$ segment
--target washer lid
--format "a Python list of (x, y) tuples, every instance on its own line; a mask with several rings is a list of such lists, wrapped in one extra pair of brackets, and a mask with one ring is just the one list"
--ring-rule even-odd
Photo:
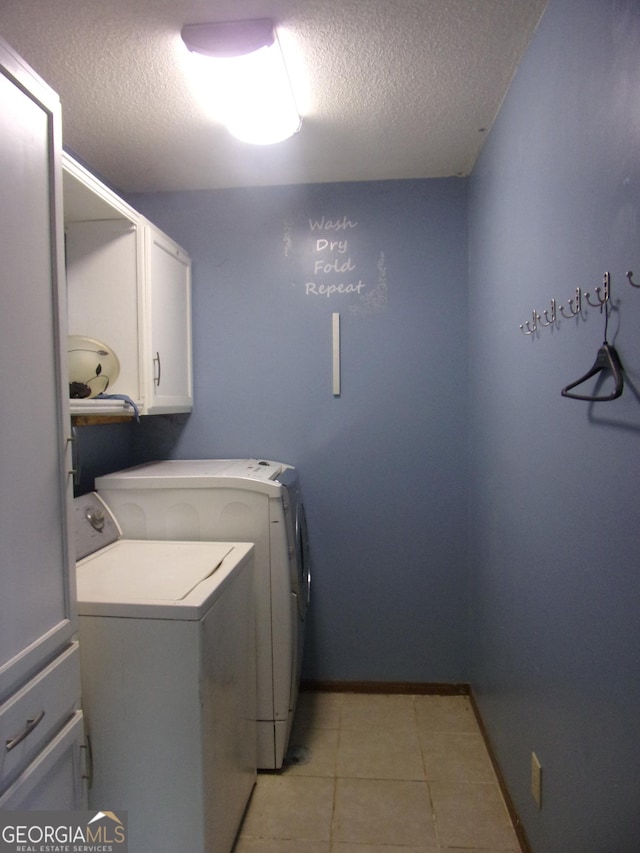
[(124, 601), (180, 601), (205, 579), (213, 574), (233, 548), (230, 543), (120, 540), (87, 557), (76, 565), (77, 595), (79, 601), (105, 602)]

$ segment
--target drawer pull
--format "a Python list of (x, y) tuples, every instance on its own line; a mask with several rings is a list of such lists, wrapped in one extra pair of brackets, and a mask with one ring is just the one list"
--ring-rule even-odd
[(25, 727), (20, 733), (12, 738), (6, 740), (6, 752), (10, 751), (21, 743), (39, 724), (45, 716), (45, 712), (43, 709), (38, 715), (27, 719)]

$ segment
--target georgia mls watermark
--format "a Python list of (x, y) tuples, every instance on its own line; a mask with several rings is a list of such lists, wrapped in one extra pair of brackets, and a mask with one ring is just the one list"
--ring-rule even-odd
[(127, 828), (127, 812), (97, 811), (0, 811), (0, 853), (128, 853)]

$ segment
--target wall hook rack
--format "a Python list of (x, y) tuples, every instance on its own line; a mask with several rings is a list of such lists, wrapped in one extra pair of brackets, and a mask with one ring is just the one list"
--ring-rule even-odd
[(610, 273), (605, 271), (603, 278), (603, 288), (597, 287), (595, 289), (596, 301), (592, 302), (588, 292), (585, 293), (585, 298), (590, 306), (599, 308), (601, 313), (605, 304), (610, 300)]
[(560, 304), (560, 312), (565, 319), (570, 319), (582, 313), (582, 295), (581, 288), (577, 287), (575, 294), (575, 301), (572, 297), (568, 299), (568, 307), (569, 313), (565, 313), (564, 306)]
[(539, 316), (534, 310), (532, 313), (532, 320), (520, 325), (520, 329), (522, 330), (525, 335), (530, 335), (534, 334), (537, 329), (537, 325)]
[[(551, 299), (550, 308), (545, 309), (541, 314), (534, 310), (530, 319), (518, 327), (527, 336), (533, 335), (541, 328), (556, 325), (562, 316), (567, 320), (581, 315), (586, 303), (593, 308), (598, 308), (602, 314), (611, 299), (611, 277), (609, 272), (604, 272), (602, 285), (595, 288), (593, 292), (583, 291), (580, 287), (576, 288), (574, 296), (568, 299), (566, 303), (558, 305), (555, 298)], [(633, 281), (633, 274), (631, 270), (626, 273), (629, 284), (635, 288), (640, 289), (640, 284)]]
[(551, 299), (551, 303), (550, 314), (548, 309), (543, 310), (544, 320), (542, 320), (542, 316), (538, 315), (538, 320), (541, 326), (545, 327), (553, 325), (556, 321), (557, 317), (556, 299)]

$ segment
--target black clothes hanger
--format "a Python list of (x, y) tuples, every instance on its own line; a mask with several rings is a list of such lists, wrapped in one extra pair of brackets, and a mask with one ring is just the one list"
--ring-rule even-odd
[[(562, 389), (562, 396), (585, 401), (607, 401), (614, 400), (622, 394), (624, 385), (623, 370), (619, 357), (614, 347), (605, 340), (598, 352), (593, 367), (581, 378)], [(568, 392), (598, 373), (608, 370), (612, 373), (615, 384), (614, 390), (611, 394), (603, 396), (573, 394)]]
[[(598, 351), (596, 359), (591, 369), (582, 377), (564, 388), (561, 392), (562, 396), (585, 401), (611, 401), (622, 395), (624, 384), (624, 375), (623, 368), (618, 355), (614, 347), (608, 343), (607, 338), (609, 305), (608, 301), (604, 304), (605, 322), (604, 342)], [(610, 371), (613, 377), (615, 385), (612, 393), (603, 396), (572, 394), (570, 390), (580, 385), (593, 376), (604, 371)]]

